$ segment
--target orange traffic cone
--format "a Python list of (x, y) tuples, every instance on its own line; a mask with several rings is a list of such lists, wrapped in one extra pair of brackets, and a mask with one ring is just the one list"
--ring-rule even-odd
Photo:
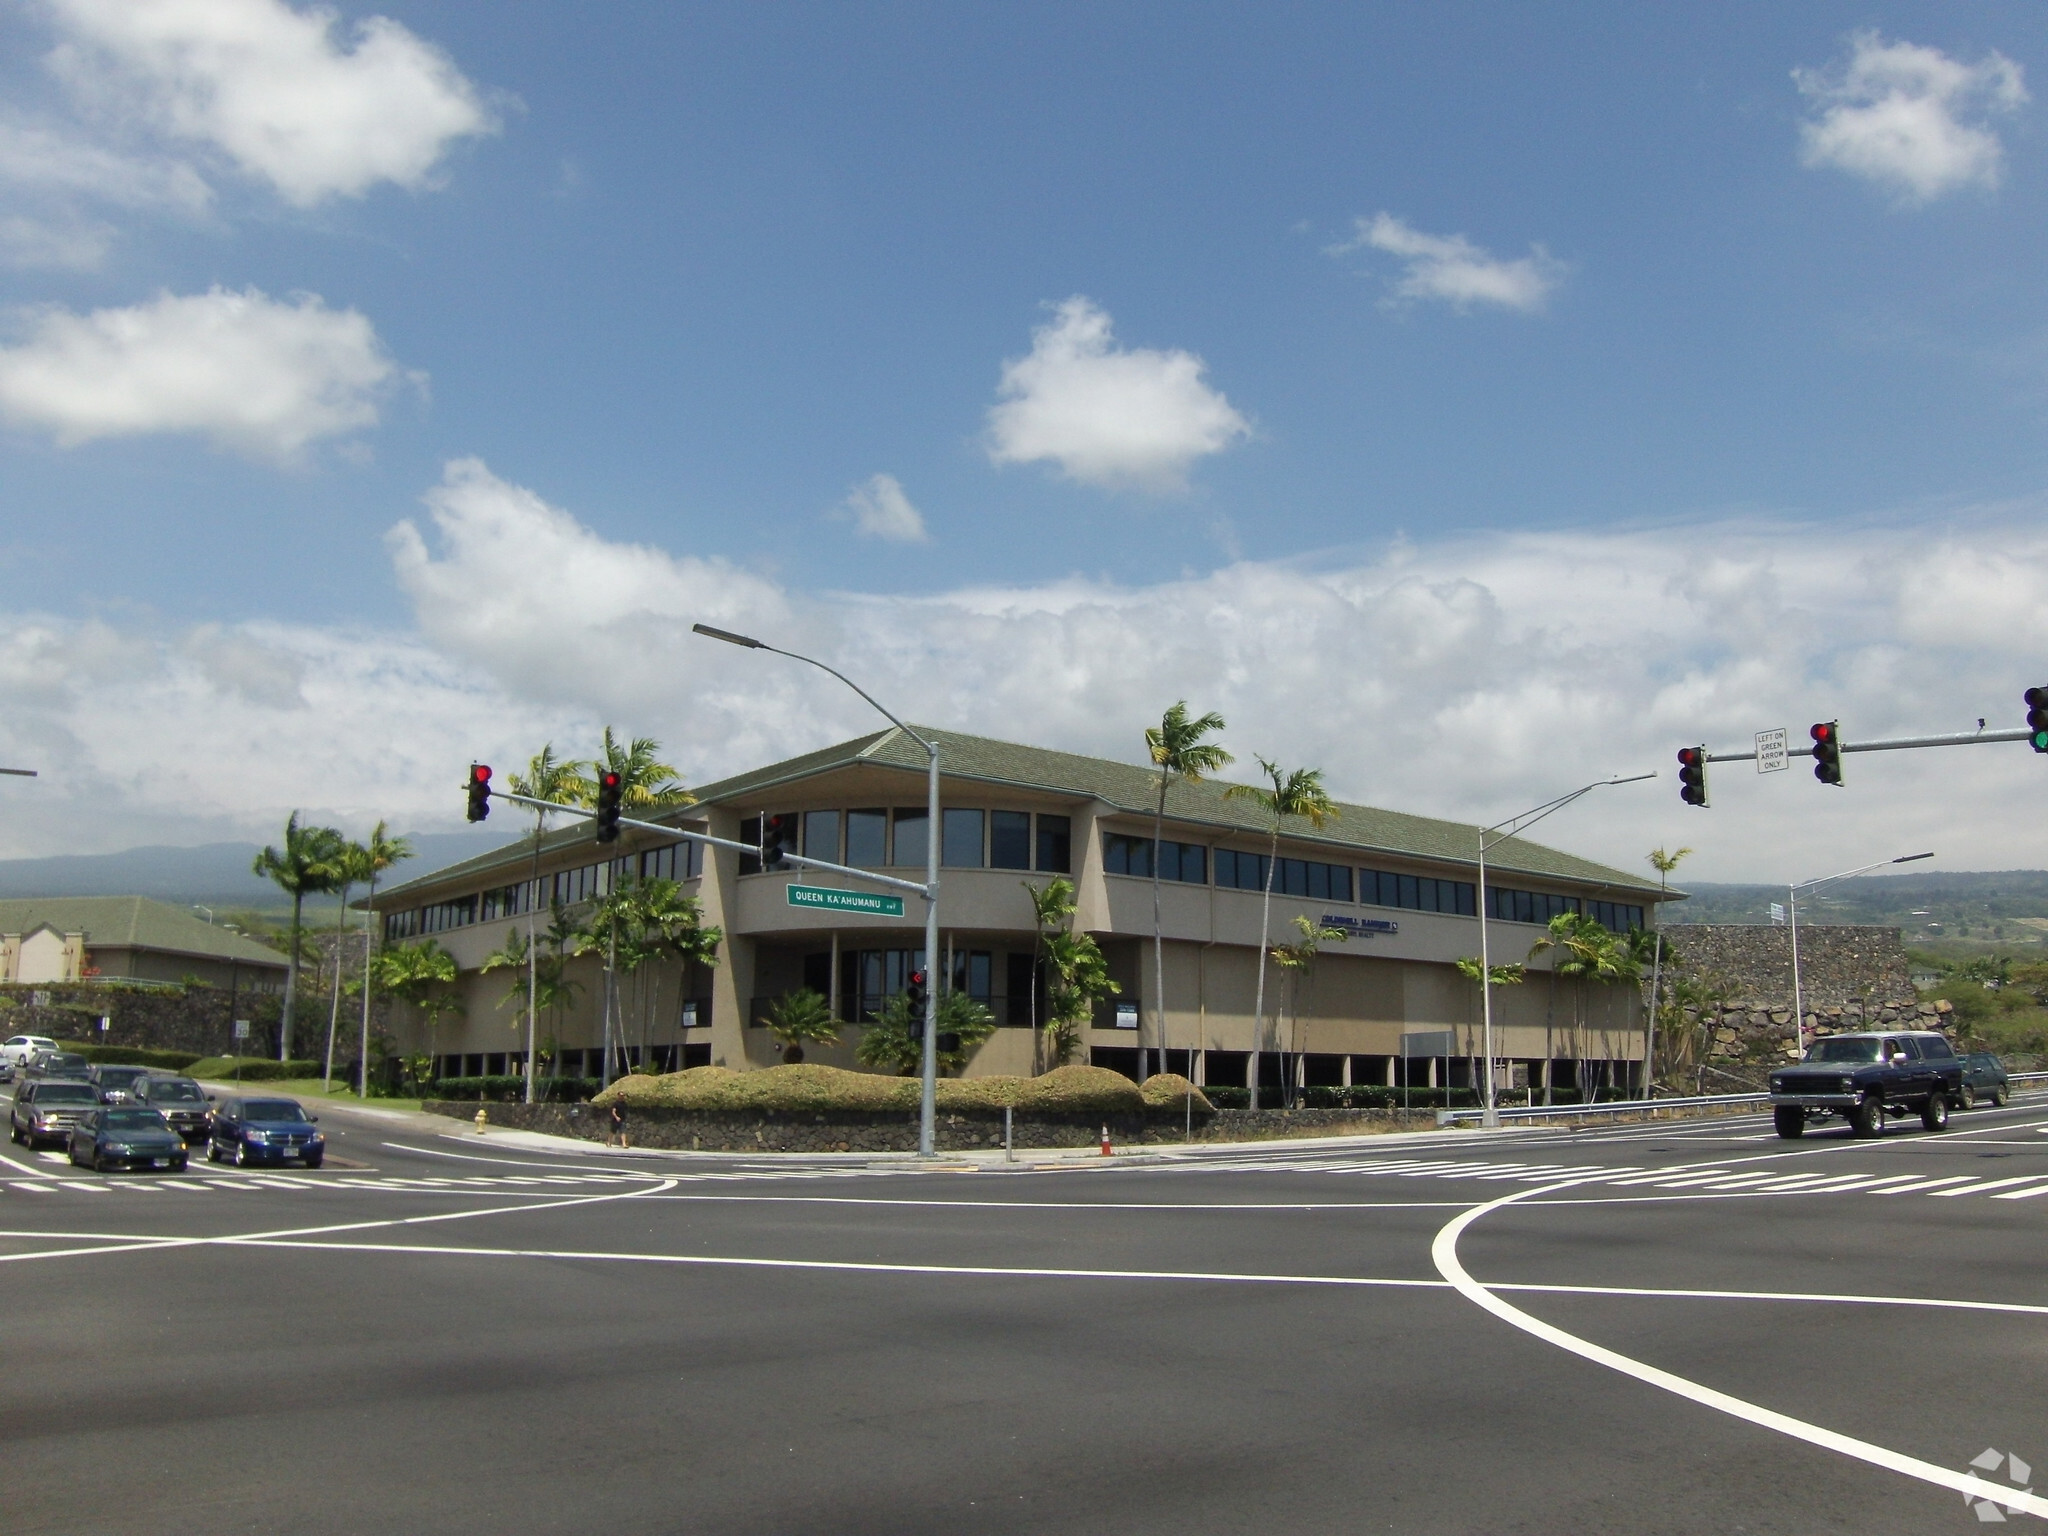
[(1106, 1124), (1102, 1127), (1100, 1148), (1101, 1154), (1106, 1157), (1113, 1156), (1109, 1131)]

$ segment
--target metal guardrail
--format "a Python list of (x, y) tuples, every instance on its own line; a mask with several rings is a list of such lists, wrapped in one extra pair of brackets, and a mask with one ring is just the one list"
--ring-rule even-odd
[[(1588, 1105), (1501, 1107), (1498, 1112), (1501, 1122), (1587, 1117), (1600, 1115), (1649, 1113), (1665, 1110), (1696, 1109), (1768, 1103), (1768, 1092), (1610, 1102)], [(1444, 1126), (1483, 1119), (1483, 1110), (1444, 1110), (1437, 1113), (1437, 1125)], [(2009, 1073), (2009, 1084), (2048, 1085), (2048, 1071)]]

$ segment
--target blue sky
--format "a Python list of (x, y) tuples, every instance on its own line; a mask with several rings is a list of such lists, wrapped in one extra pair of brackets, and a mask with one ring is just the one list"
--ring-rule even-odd
[[(22, 0), (0, 12), (0, 257), (6, 673), (19, 693), (7, 749), (41, 755), (64, 784), (131, 774), (130, 809), (94, 836), (176, 841), (245, 830), (316, 793), (326, 815), (432, 820), (440, 756), (517, 752), (609, 719), (673, 740), (694, 778), (863, 724), (809, 685), (748, 675), (676, 638), (697, 611), (798, 636), (967, 727), (1107, 752), (1182, 693), (1248, 721), (1243, 748), (1324, 761), (1347, 793), (1450, 815), (1503, 814), (1582, 767), (1664, 766), (1681, 742), (1837, 713), (1889, 731), (2012, 712), (2026, 663), (2008, 655), (2040, 594), (2048, 211), (2038, 10), (2024, 5), (1530, 8), (335, 5), (331, 22), (277, 0)], [(1875, 789), (1822, 826), (1775, 783), (1772, 800), (1718, 818), (1701, 862), (1727, 878), (1897, 824)], [(1661, 806), (1577, 834), (1595, 854), (1702, 831)], [(185, 736), (270, 761), (263, 794), (222, 793)], [(1970, 752), (1970, 794), (1997, 797), (2029, 764)], [(1967, 823), (1928, 826), (1980, 865), (2004, 850)], [(56, 822), (13, 830), (14, 852), (63, 852)], [(1949, 781), (1900, 765), (1896, 794)]]

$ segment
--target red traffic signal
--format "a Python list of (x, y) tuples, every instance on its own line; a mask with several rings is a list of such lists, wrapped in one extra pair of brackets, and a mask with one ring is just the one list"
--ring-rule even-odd
[(490, 784), (493, 772), (490, 766), (473, 762), (467, 784), (467, 800), (466, 819), (473, 824), (487, 819), (489, 811)]
[(922, 1041), (926, 1027), (926, 1006), (927, 996), (926, 973), (920, 969), (911, 972), (906, 979), (905, 996), (909, 1019), (909, 1032), (913, 1040)]
[(1685, 804), (1703, 807), (1707, 806), (1706, 770), (1707, 754), (1704, 745), (1682, 749), (1676, 754), (1680, 767), (1681, 797)]
[(792, 813), (765, 816), (762, 821), (760, 862), (764, 871), (784, 870), (789, 867), (787, 855), (795, 850), (797, 830), (797, 816)]
[(598, 775), (596, 803), (597, 841), (607, 843), (618, 839), (622, 802), (622, 777), (618, 771), (606, 770)]
[(1831, 721), (1812, 724), (1809, 735), (1814, 743), (1812, 751), (1815, 761), (1814, 777), (1821, 783), (1840, 787), (1843, 782), (1841, 755), (1841, 739), (1838, 722)]

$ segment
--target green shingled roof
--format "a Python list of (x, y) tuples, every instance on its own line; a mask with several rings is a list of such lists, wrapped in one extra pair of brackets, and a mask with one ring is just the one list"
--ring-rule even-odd
[[(944, 777), (1092, 798), (1126, 812), (1149, 816), (1158, 796), (1155, 771), (1143, 766), (916, 726), (915, 731), (938, 744)], [(1323, 843), (1352, 857), (1405, 856), (1475, 865), (1478, 829), (1471, 825), (1339, 802), (1339, 815), (1319, 830), (1300, 819), (1288, 818), (1281, 830), (1291, 840)], [(864, 764), (906, 769), (922, 778), (927, 765), (925, 749), (903, 732), (892, 727), (702, 786), (696, 792), (698, 805), (756, 801), (765, 791), (834, 769)], [(1507, 839), (1489, 850), (1488, 869), (1655, 895), (1656, 882), (1523, 839)], [(1176, 821), (1257, 835), (1268, 834), (1271, 822), (1255, 801), (1226, 798), (1227, 781), (1210, 780), (1194, 785), (1176, 782), (1169, 794), (1168, 813)], [(506, 870), (531, 854), (531, 842), (499, 849), (412, 882), (422, 886), (458, 886), (466, 876)], [(589, 840), (588, 828), (572, 827), (548, 836), (546, 848)], [(678, 807), (646, 816), (651, 820), (677, 820), (689, 814)], [(408, 889), (402, 884), (388, 889), (393, 896)]]
[(210, 924), (182, 908), (140, 896), (105, 897), (16, 898), (0, 900), (0, 933), (25, 934), (45, 925), (62, 933), (84, 933), (87, 945), (105, 948), (137, 948), (172, 954), (286, 968), (283, 954), (224, 928)]

